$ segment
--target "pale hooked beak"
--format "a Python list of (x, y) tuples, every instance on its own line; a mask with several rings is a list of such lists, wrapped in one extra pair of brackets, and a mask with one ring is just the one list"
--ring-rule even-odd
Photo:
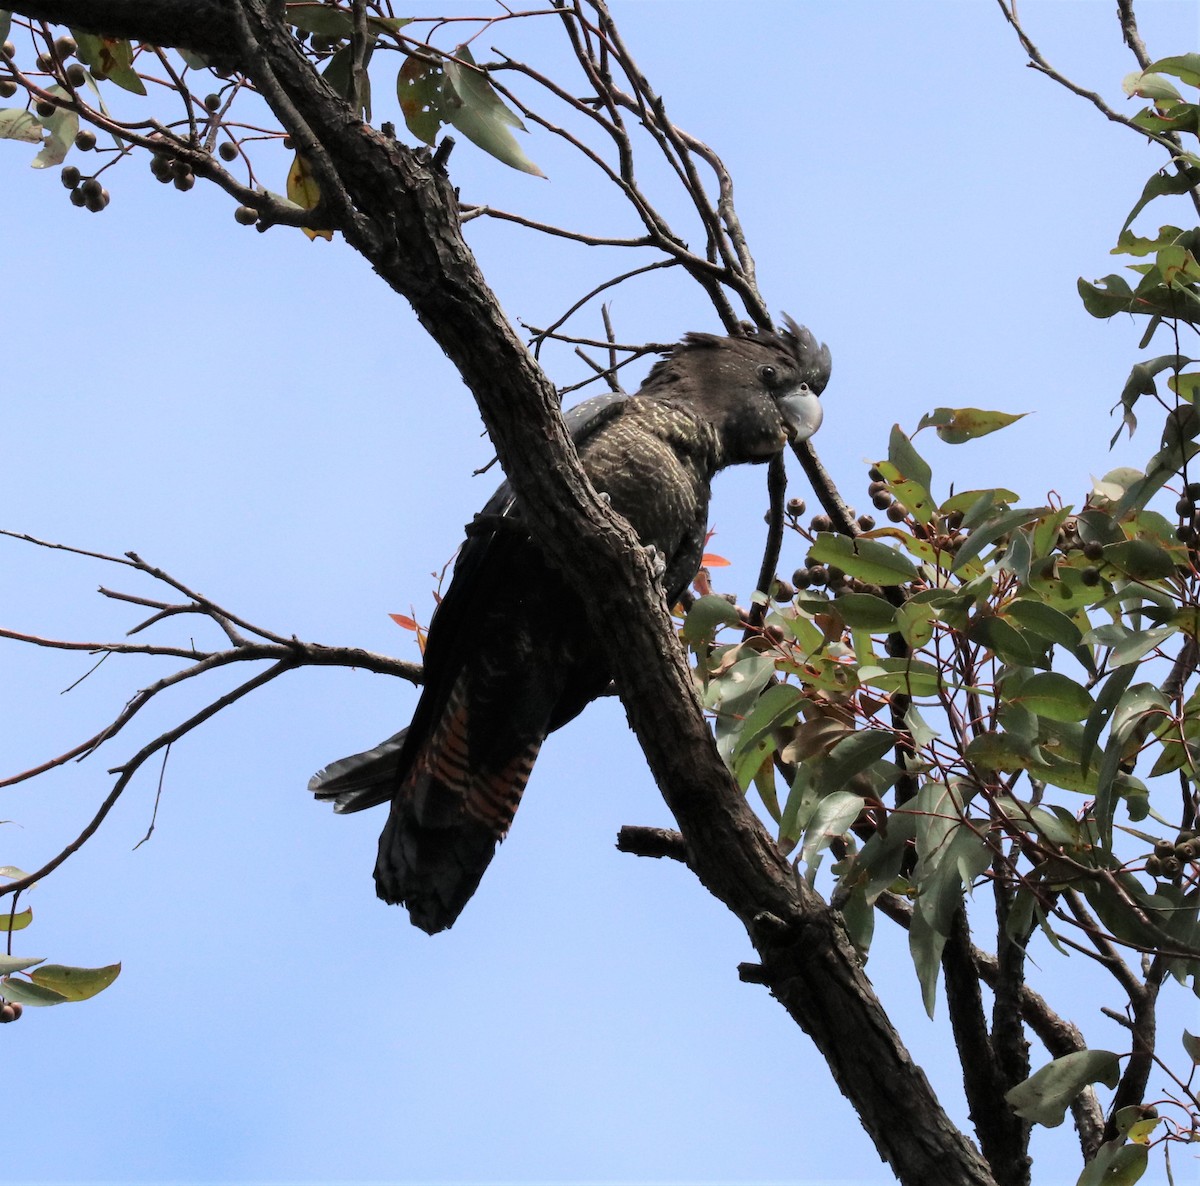
[(789, 439), (794, 443), (806, 440), (818, 430), (823, 420), (823, 410), (820, 400), (807, 384), (801, 384), (790, 392), (777, 398), (777, 404), (788, 432)]

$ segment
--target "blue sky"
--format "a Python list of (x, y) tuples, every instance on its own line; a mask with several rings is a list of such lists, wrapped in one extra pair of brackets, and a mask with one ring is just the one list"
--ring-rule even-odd
[[(360, 672), (307, 670), (274, 684), (173, 749), (153, 840), (131, 852), (150, 822), (155, 778), (140, 777), (93, 841), (31, 896), (36, 918), (14, 949), (71, 964), (125, 963), (117, 985), (88, 1004), (34, 1012), (4, 1031), (11, 1100), (2, 1161), (9, 1181), (891, 1181), (813, 1049), (761, 989), (738, 983), (735, 964), (752, 954), (739, 926), (679, 867), (617, 854), (618, 826), (670, 822), (616, 702), (599, 703), (546, 745), (512, 834), (454, 931), (430, 939), (373, 898), (376, 814), (338, 819), (305, 795), (307, 777), (330, 759), (374, 743), (406, 721), (416, 696), (405, 684)], [(157, 186), (141, 161), (113, 171), (111, 207), (97, 217), (72, 208), (56, 176), (28, 169), (28, 146), (3, 143), (2, 526), (105, 553), (131, 549), (253, 622), (304, 638), (417, 657), (388, 612), (430, 614), (434, 579), (497, 478), (470, 474), (491, 456), (469, 397), (408, 310), (345, 246), (238, 228), (222, 194)], [(1075, 298), (1075, 280), (1118, 270), (1108, 250), (1160, 154), (1031, 70), (995, 5), (982, 0), (727, 4), (616, 2), (625, 37), (679, 123), (715, 147), (731, 168), (764, 293), (830, 344), (835, 364), (818, 451), (848, 497), (865, 505), (865, 462), (883, 455), (889, 430), (941, 404), (1034, 412), (1003, 434), (956, 449), (920, 439), (942, 488), (1005, 483), (1029, 498), (1081, 499), (1090, 475), (1149, 456), (1154, 429), (1108, 454), (1108, 415), (1136, 353), (1140, 326), (1091, 320)], [(5, 774), (64, 751), (166, 667), (113, 660), (65, 697), (89, 659), (2, 645), (0, 753)], [(154, 597), (156, 589), (97, 563), (0, 539), (0, 620), (17, 630), (78, 639), (116, 638), (137, 616), (95, 595), (98, 583)], [(86, 762), (3, 794), (0, 862), (33, 868), (75, 834), (112, 782), (105, 770), (226, 685), (213, 684), (158, 703), (138, 729)], [(515, 174), (461, 142), (450, 162), (465, 199), (622, 234), (629, 220), (544, 133), (522, 141), (551, 181)], [(511, 316), (543, 325), (605, 275), (612, 258), (477, 220), (469, 237)], [(1108, 1), (1023, 2), (1022, 18), (1053, 63), (1121, 108), (1120, 78), (1133, 68)], [(956, 1119), (966, 1121), (942, 1023), (925, 1020), (903, 940), (882, 928), (868, 970)], [(667, 341), (716, 324), (699, 294), (674, 279), (624, 288), (612, 302), (619, 337)], [(718, 479), (713, 548), (734, 560), (723, 586), (745, 592), (757, 571), (764, 475), (752, 469)], [(1101, 1044), (1121, 1041), (1097, 1012), (1115, 993), (1084, 994), (1088, 970), (1042, 951), (1043, 989)], [(1190, 0), (1142, 0), (1142, 31), (1156, 56), (1195, 49), (1198, 11)], [(1039, 1183), (1074, 1180), (1074, 1138), (1065, 1130), (1039, 1137)], [(487, 42), (555, 64), (553, 36), (508, 25)], [(579, 377), (566, 350), (546, 356), (556, 381)], [(377, 84), (377, 118), (392, 118), (386, 82)]]

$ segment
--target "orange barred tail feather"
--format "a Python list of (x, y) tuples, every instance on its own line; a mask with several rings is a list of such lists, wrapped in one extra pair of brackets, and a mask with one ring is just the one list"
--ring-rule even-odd
[(500, 842), (507, 834), (542, 742), (541, 736), (529, 740), (511, 739), (521, 749), (498, 766), (496, 753), (489, 754), (486, 763), (472, 754), (469, 714), (460, 683), (450, 694), (446, 708), (427, 743), (418, 751), (393, 803), (389, 819), (381, 835), (375, 875), (378, 896), (389, 903), (406, 905), (413, 923), (431, 935), (451, 926), (475, 891)]

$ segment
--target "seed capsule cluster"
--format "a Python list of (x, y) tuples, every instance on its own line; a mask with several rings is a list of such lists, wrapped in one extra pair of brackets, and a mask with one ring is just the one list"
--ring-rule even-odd
[(1184, 867), (1200, 860), (1200, 838), (1194, 830), (1186, 830), (1181, 832), (1175, 842), (1161, 840), (1156, 843), (1153, 854), (1146, 859), (1145, 869), (1149, 875), (1169, 881), (1178, 880), (1182, 875)]

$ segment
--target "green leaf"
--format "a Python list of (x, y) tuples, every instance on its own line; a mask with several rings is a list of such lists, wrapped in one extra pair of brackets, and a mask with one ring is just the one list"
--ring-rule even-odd
[(46, 964), (30, 974), (32, 981), (40, 987), (54, 991), (70, 1001), (81, 1001), (94, 996), (111, 985), (121, 972), (121, 963), (97, 968), (72, 967), (54, 964)]
[(1061, 1057), (1044, 1066), (1006, 1093), (1005, 1098), (1016, 1113), (1028, 1122), (1054, 1128), (1062, 1123), (1069, 1105), (1085, 1087), (1098, 1081), (1109, 1087), (1115, 1087), (1119, 1079), (1119, 1057), (1112, 1052), (1101, 1050), (1081, 1050)]
[(763, 689), (775, 674), (773, 660), (757, 654), (750, 654), (711, 679), (706, 692), (706, 706), (716, 713), (715, 735), (719, 752), (728, 763), (741, 734), (745, 721), (752, 711)]
[(801, 859), (805, 864), (811, 866), (814, 858), (834, 841), (846, 833), (862, 811), (865, 803), (862, 797), (845, 791), (836, 791), (821, 799), (805, 830)]
[(1193, 1063), (1200, 1064), (1200, 1038), (1185, 1029), (1182, 1035), (1182, 1043), (1185, 1051)]
[(0, 932), (5, 932), (21, 930), (28, 926), (32, 920), (32, 908), (28, 908), (14, 914), (10, 911), (0, 912)]
[(893, 426), (889, 439), (888, 459), (897, 470), (901, 479), (913, 482), (927, 491), (930, 489), (932, 474), (929, 466), (913, 447), (908, 437), (897, 424)]
[(1167, 57), (1150, 64), (1147, 68), (1148, 72), (1173, 75), (1189, 86), (1200, 87), (1200, 54), (1196, 53)]
[(440, 127), (449, 120), (445, 113), (446, 89), (444, 72), (441, 66), (413, 56), (406, 59), (397, 76), (396, 89), (401, 110), (408, 128), (419, 139), (432, 146)]
[(0, 954), (0, 975), (8, 975), (14, 972), (23, 971), (44, 962), (44, 958), (23, 958)]
[(1141, 1179), (1147, 1166), (1149, 1150), (1143, 1145), (1106, 1142), (1101, 1146), (1093, 1160), (1086, 1165), (1075, 1186), (1132, 1186)]
[(908, 645), (914, 649), (924, 646), (933, 636), (935, 622), (939, 616), (938, 607), (928, 602), (909, 600), (895, 611), (897, 629)]
[(880, 658), (877, 663), (860, 667), (858, 677), (860, 682), (888, 692), (903, 692), (911, 697), (920, 698), (936, 695), (940, 684), (940, 670), (931, 664), (910, 658)]
[(800, 763), (779, 822), (779, 834), (781, 846), (789, 852), (803, 833), (820, 800), (814, 784), (812, 769), (808, 763)]
[(879, 729), (863, 729), (837, 743), (819, 769), (816, 780), (818, 791), (825, 793), (832, 793), (842, 788), (855, 776), (889, 753), (896, 746), (896, 737), (891, 732)]
[(9, 35), (11, 24), (11, 12), (0, 8), (0, 42), (7, 40)]
[(40, 121), (30, 112), (22, 108), (0, 108), (0, 139), (12, 139), (29, 143), (41, 143), (44, 129)]
[(730, 763), (735, 763), (753, 747), (773, 733), (775, 729), (794, 722), (799, 705), (806, 699), (794, 686), (779, 684), (765, 689), (745, 719), (730, 755)]
[(1031, 597), (1023, 597), (1004, 606), (1003, 616), (1013, 620), (1026, 630), (1048, 641), (1056, 643), (1069, 649), (1077, 648), (1082, 640), (1082, 635), (1076, 623), (1064, 613), (1041, 601)]
[(1054, 672), (1038, 672), (1021, 684), (1014, 698), (1025, 707), (1039, 716), (1061, 721), (1079, 721), (1087, 718), (1094, 706), (1091, 697), (1085, 689), (1067, 676)]
[(848, 574), (870, 584), (885, 586), (899, 585), (914, 578), (918, 570), (906, 556), (879, 541), (831, 533), (819, 533), (810, 551), (815, 560), (838, 567)]
[(1123, 275), (1111, 274), (1092, 284), (1080, 278), (1077, 282), (1077, 289), (1087, 312), (1097, 318), (1105, 319), (1121, 313), (1141, 311), (1136, 304), (1133, 292)]
[[(1016, 492), (1001, 488), (991, 490), (972, 490), (960, 492), (946, 499), (939, 508), (943, 515), (958, 511), (966, 514), (976, 503), (989, 510), (992, 505), (1007, 504), (1016, 501), (1019, 496)], [(979, 516), (980, 520), (986, 513), (986, 509)], [(964, 517), (964, 524), (968, 521)]]
[[(1171, 354), (1143, 361), (1135, 364), (1132, 369), (1121, 394), (1120, 401), (1124, 411), (1122, 426), (1132, 436), (1137, 424), (1133, 409), (1140, 396), (1154, 396), (1158, 393), (1154, 377), (1165, 369), (1177, 370), (1194, 360), (1175, 354)], [(1116, 442), (1121, 430), (1119, 427), (1109, 446)]]
[(1146, 539), (1130, 539), (1121, 544), (1110, 544), (1104, 550), (1104, 561), (1136, 581), (1158, 581), (1175, 573), (1175, 559), (1168, 551)]
[[(209, 68), (211, 64), (207, 57), (193, 50), (176, 47), (175, 51), (188, 67), (197, 70), (204, 70)], [(97, 90), (93, 82), (91, 83), (92, 89)]]
[(922, 1001), (928, 1016), (932, 1019), (935, 1011), (937, 983), (941, 967), (941, 957), (947, 936), (936, 931), (922, 912), (914, 911), (909, 928), (909, 948), (922, 994)]
[(880, 597), (865, 593), (846, 593), (838, 596), (830, 606), (831, 611), (837, 614), (847, 626), (876, 633), (889, 631), (895, 626), (897, 609)]
[(144, 84), (133, 68), (133, 50), (129, 41), (98, 36), (72, 27), (71, 32), (78, 45), (78, 56), (91, 72), (93, 77), (99, 80), (108, 79), (118, 86), (132, 93), (143, 96), (147, 93)]
[(0, 995), (24, 1005), (41, 1007), (65, 1003), (69, 998), (49, 988), (24, 979), (6, 976), (0, 979)]
[(1147, 718), (1161, 718), (1169, 714), (1170, 706), (1164, 694), (1156, 687), (1148, 683), (1142, 683), (1126, 688), (1115, 708), (1110, 722), (1109, 737), (1098, 777), (1095, 811), (1101, 841), (1107, 848), (1112, 846), (1112, 824), (1117, 794), (1115, 784), (1127, 741)]
[(970, 560), (981, 554), (984, 549), (1003, 535), (1038, 518), (1044, 513), (1046, 508), (1015, 508), (1011, 510), (1003, 510), (989, 517), (972, 530), (957, 552), (954, 560), (953, 569), (958, 570)]
[(980, 615), (972, 621), (967, 631), (969, 641), (985, 646), (1008, 665), (1032, 666), (1040, 661), (1045, 648), (1037, 645), (1020, 630), (1002, 618), (988, 615)]
[[(352, 44), (348, 44), (333, 54), (322, 73), (322, 77), (338, 94), (349, 101), (352, 97), (353, 87), (353, 70), (354, 48)], [(370, 76), (365, 70), (373, 54), (376, 38), (372, 35), (368, 37), (363, 58), (362, 90), (358, 97), (359, 105), (358, 113), (368, 123), (371, 118), (371, 87)]]
[[(56, 108), (53, 114), (43, 118), (43, 123), (49, 134), (41, 150), (30, 164), (34, 168), (54, 167), (62, 162), (73, 145), (74, 139), (79, 129), (79, 118), (75, 111), (64, 108)], [(69, 100), (69, 94), (61, 87), (56, 85), (50, 88), (50, 93)]]
[(1173, 623), (1163, 626), (1154, 627), (1141, 631), (1132, 631), (1127, 638), (1114, 647), (1110, 659), (1113, 664), (1119, 667), (1132, 664), (1159, 646), (1173, 635), (1179, 632), (1179, 627)]
[(1086, 722), (1082, 738), (1079, 759), (1083, 772), (1087, 772), (1095, 746), (1100, 735), (1136, 672), (1137, 668), (1134, 663), (1119, 667), (1110, 674), (1096, 699), (1094, 707)]
[(1182, 101), (1182, 96), (1175, 86), (1161, 75), (1148, 70), (1131, 73), (1123, 79), (1122, 88), (1127, 95), (1159, 101), (1167, 100)]
[(937, 408), (933, 413), (922, 418), (918, 429), (933, 425), (939, 438), (949, 444), (960, 444), (970, 440), (985, 436), (1019, 420), (1026, 414), (1013, 414), (969, 408)]
[(15, 866), (8, 865), (4, 866), (0, 866), (0, 877), (10, 880), (23, 879), (29, 875), (23, 870)]
[(353, 30), (353, 21), (348, 11), (306, 3), (288, 3), (285, 19), (288, 24), (304, 32), (333, 37), (349, 37)]
[(525, 156), (511, 132), (511, 128), (526, 130), (520, 119), (499, 98), (485, 72), (474, 68), (474, 60), (467, 45), (461, 45), (455, 51), (454, 58), (445, 60), (443, 67), (446, 81), (454, 93), (445, 95), (445, 109), (449, 122), (480, 148), (513, 168), (540, 177), (545, 176), (539, 168)]
[(713, 594), (708, 594), (697, 599), (693, 604), (687, 614), (680, 635), (685, 642), (695, 646), (701, 646), (712, 641), (718, 627), (722, 625), (738, 625), (742, 622), (737, 609), (723, 597)]

